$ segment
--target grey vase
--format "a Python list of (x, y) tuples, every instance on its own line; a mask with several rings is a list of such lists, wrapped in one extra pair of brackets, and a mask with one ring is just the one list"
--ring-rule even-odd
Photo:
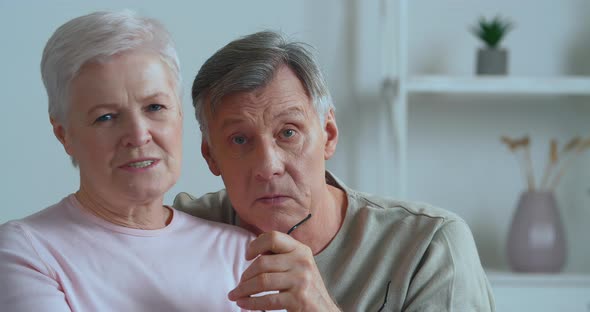
[(509, 264), (514, 271), (521, 272), (558, 272), (562, 270), (566, 260), (566, 240), (561, 219), (554, 196), (552, 192), (523, 192), (520, 197), (517, 208), (514, 214), (507, 241), (507, 254)]
[(481, 48), (477, 51), (476, 70), (476, 74), (481, 75), (506, 75), (508, 71), (508, 51), (504, 49), (497, 49)]

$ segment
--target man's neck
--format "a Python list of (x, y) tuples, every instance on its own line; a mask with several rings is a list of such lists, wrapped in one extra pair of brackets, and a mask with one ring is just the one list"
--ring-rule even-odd
[(294, 238), (310, 247), (314, 255), (319, 253), (326, 248), (339, 231), (345, 217), (348, 203), (346, 193), (342, 190), (336, 187), (326, 184), (326, 194), (323, 201), (317, 204), (317, 207), (312, 208), (312, 217), (300, 226), (291, 234)]

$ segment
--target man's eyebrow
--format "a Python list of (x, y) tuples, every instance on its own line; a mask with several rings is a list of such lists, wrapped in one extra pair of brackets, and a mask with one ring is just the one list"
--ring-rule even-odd
[(233, 125), (243, 123), (244, 121), (243, 119), (234, 117), (229, 117), (222, 122), (221, 128), (225, 128)]
[[(287, 117), (294, 117), (300, 119), (306, 119), (306, 114), (302, 107), (296, 106), (291, 107), (279, 112), (273, 116), (274, 120)], [(223, 121), (221, 125), (221, 128), (229, 127), (238, 124), (245, 122), (244, 118), (238, 117), (229, 117)]]

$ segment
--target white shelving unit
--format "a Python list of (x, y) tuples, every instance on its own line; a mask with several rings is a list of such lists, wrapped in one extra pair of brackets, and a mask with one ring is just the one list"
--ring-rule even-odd
[(569, 287), (580, 287), (585, 288), (590, 287), (590, 274), (573, 274), (569, 273), (559, 274), (552, 274), (514, 273), (502, 271), (488, 270), (487, 273), (490, 282), (495, 285), (505, 287), (555, 287), (560, 287), (564, 286)]
[[(398, 197), (406, 198), (408, 185), (408, 149), (408, 108), (411, 96), (418, 94), (435, 94), (459, 96), (463, 95), (488, 97), (525, 96), (590, 96), (590, 77), (576, 76), (544, 77), (491, 76), (409, 75), (408, 70), (408, 10), (409, 0), (392, 0), (391, 5), (396, 9), (388, 11), (390, 20), (383, 23), (388, 28), (384, 33), (396, 33), (397, 43), (395, 48), (389, 45), (385, 38), (383, 52), (395, 55), (397, 66), (392, 66), (383, 72), (383, 78), (395, 82), (383, 85), (395, 89), (391, 101), (391, 122), (394, 128), (394, 137), (393, 141), (395, 152), (394, 164), (396, 171), (393, 193)], [(590, 274), (518, 274), (506, 271), (488, 271), (488, 275), (495, 293), (498, 311), (590, 311)], [(386, 93), (393, 90), (382, 90)], [(386, 66), (391, 62), (385, 61)]]
[(383, 54), (391, 53), (396, 56), (396, 66), (395, 70), (384, 55), (385, 70), (383, 74), (384, 79), (393, 79), (396, 97), (392, 98), (391, 121), (395, 128), (394, 146), (397, 154), (395, 158), (396, 178), (393, 192), (397, 197), (405, 198), (407, 194), (407, 168), (408, 100), (410, 95), (435, 93), (442, 94), (463, 94), (493, 96), (519, 95), (538, 96), (558, 95), (565, 96), (590, 96), (590, 77), (578, 76), (545, 77), (485, 76), (410, 75), (408, 71), (409, 56), (408, 33), (408, 7), (410, 0), (389, 0), (391, 5), (385, 15), (392, 19), (381, 23), (390, 29), (384, 30), (384, 34), (395, 33), (398, 43), (392, 45), (389, 36), (384, 36), (382, 44)]
[(406, 92), (411, 93), (448, 93), (471, 94), (533, 95), (569, 95), (590, 96), (590, 78), (569, 76), (540, 78), (534, 77), (466, 77), (432, 76), (417, 76), (408, 78), (406, 85)]
[(494, 291), (497, 311), (509, 312), (526, 311), (590, 311), (590, 275), (570, 274), (521, 274), (493, 271), (488, 271), (487, 274)]

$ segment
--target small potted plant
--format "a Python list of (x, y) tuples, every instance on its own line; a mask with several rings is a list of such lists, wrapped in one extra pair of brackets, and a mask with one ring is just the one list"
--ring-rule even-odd
[(500, 47), (500, 43), (507, 33), (513, 29), (513, 23), (508, 19), (497, 16), (488, 21), (485, 17), (481, 17), (476, 25), (471, 28), (471, 32), (484, 43), (484, 47), (479, 49), (477, 55), (476, 70), (476, 74), (483, 75), (503, 75), (507, 73), (508, 61), (508, 51)]

